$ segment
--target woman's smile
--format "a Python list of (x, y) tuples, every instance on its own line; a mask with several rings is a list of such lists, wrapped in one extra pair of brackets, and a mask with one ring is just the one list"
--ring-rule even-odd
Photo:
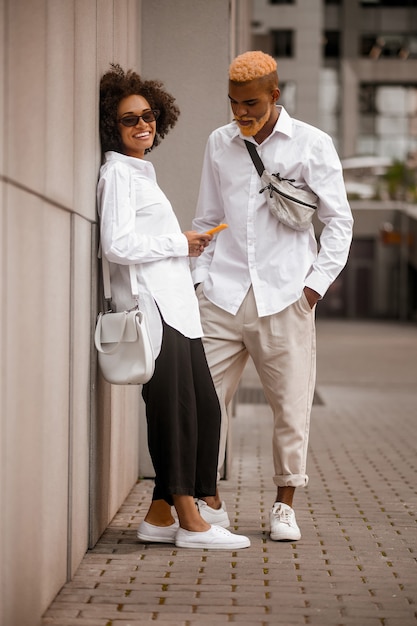
[(133, 135), (134, 138), (139, 139), (146, 139), (152, 134), (148, 131), (142, 131), (144, 132), (137, 133)]

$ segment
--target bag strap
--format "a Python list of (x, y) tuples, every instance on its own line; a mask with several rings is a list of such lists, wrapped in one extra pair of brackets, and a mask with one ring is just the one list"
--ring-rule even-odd
[[(101, 250), (100, 252), (101, 256), (103, 281), (104, 297), (106, 301), (109, 305), (111, 302), (111, 293), (110, 270), (109, 262)], [(129, 271), (130, 283), (132, 298), (137, 301), (139, 296), (138, 289), (137, 277), (136, 272), (136, 265), (129, 265)]]
[[(100, 242), (99, 256), (101, 256), (104, 297), (109, 307), (111, 311), (111, 293), (110, 270), (109, 262), (103, 253)], [(138, 284), (136, 272), (136, 265), (129, 264), (129, 275), (132, 298), (136, 301), (137, 307), (139, 304), (139, 297)], [(135, 191), (134, 182), (130, 176), (130, 195), (133, 205), (135, 204)]]
[(265, 169), (264, 165), (257, 151), (255, 144), (246, 140), (244, 140), (244, 142), (250, 155), (254, 165), (260, 177), (262, 177), (262, 175)]

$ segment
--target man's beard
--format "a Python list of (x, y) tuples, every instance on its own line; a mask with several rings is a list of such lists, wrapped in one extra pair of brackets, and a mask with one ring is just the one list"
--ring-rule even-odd
[(236, 118), (235, 118), (243, 135), (248, 137), (255, 136), (264, 126), (267, 122), (270, 116), (270, 112), (266, 112), (264, 116), (259, 119), (250, 120), (252, 123), (248, 126), (241, 126)]

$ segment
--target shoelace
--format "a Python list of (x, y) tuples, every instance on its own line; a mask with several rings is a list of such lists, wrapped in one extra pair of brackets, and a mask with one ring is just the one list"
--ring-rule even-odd
[(274, 514), (278, 515), (280, 522), (286, 523), (286, 524), (290, 525), (292, 517), (292, 512), (286, 509), (282, 508), (276, 510)]

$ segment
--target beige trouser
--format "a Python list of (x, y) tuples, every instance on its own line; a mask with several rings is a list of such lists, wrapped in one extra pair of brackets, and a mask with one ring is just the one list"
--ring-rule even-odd
[(258, 316), (252, 287), (249, 291), (236, 315), (232, 315), (211, 303), (204, 295), (201, 284), (197, 289), (204, 335), (203, 341), (208, 362), (221, 405), (222, 419), (219, 454), (219, 469), (224, 464), (228, 423), (227, 408), (230, 404), (249, 356), (252, 358), (273, 414), (274, 421), (272, 442), (273, 448), (274, 475), (273, 479), (276, 486), (287, 486), (298, 487), (307, 485), (306, 464), (310, 417), (315, 385), (316, 363), (315, 316), (304, 294), (297, 302), (276, 314), (264, 317)]

